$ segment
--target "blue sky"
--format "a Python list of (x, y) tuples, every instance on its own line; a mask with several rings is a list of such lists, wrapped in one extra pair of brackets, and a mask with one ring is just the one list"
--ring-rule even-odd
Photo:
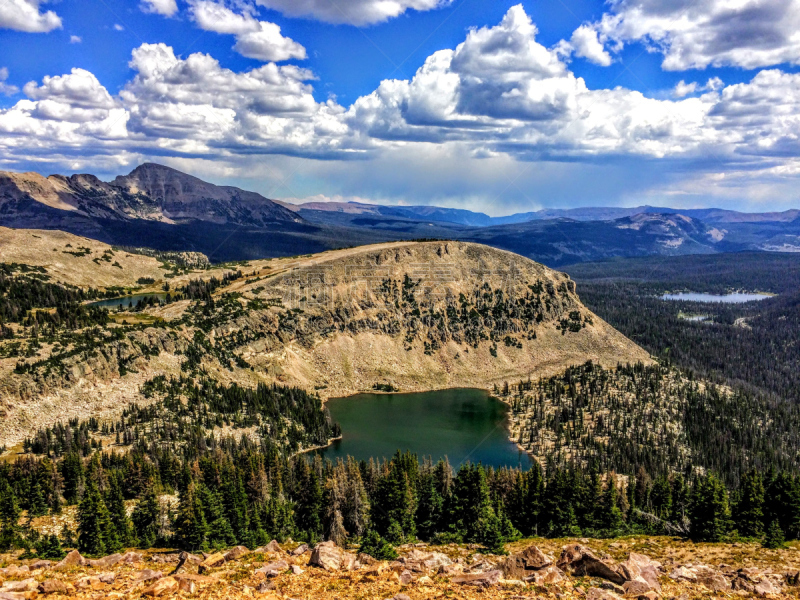
[(800, 138), (800, 38), (800, 0), (741, 0), (734, 11), (725, 0), (691, 3), (680, 0), (548, 0), (517, 2), (474, 0), (394, 0), (384, 4), (370, 0), (258, 0), (100, 0), (96, 2), (8, 0), (0, 4), (0, 168), (51, 173), (93, 172), (109, 178), (153, 159), (216, 182), (234, 184), (291, 201), (335, 199), (458, 206), (496, 214), (556, 206), (653, 204), (690, 207), (715, 205), (748, 210), (782, 209), (797, 206)]

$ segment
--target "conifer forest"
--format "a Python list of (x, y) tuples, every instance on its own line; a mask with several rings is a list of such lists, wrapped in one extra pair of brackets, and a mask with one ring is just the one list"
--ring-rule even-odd
[[(246, 276), (239, 271), (222, 279), (198, 280), (128, 308), (133, 312), (182, 300), (190, 304), (182, 323), (199, 326), (193, 342), (182, 349), (181, 375), (146, 379), (139, 390), (146, 403), (130, 403), (117, 418), (71, 419), (45, 426), (26, 438), (15, 458), (0, 463), (0, 547), (26, 549), (43, 558), (61, 558), (69, 547), (93, 557), (132, 547), (207, 551), (239, 544), (251, 548), (290, 538), (313, 543), (328, 539), (381, 559), (393, 558), (396, 546), (413, 541), (475, 543), (493, 553), (503, 553), (504, 544), (525, 537), (611, 537), (638, 533), (679, 536), (698, 541), (756, 539), (767, 545), (800, 538), (800, 419), (797, 374), (796, 280), (761, 268), (718, 274), (724, 289), (766, 290), (780, 295), (756, 305), (702, 307), (660, 300), (658, 294), (693, 284), (663, 275), (660, 281), (640, 280), (623, 269), (646, 268), (612, 262), (577, 267), (578, 293), (592, 310), (648, 349), (658, 361), (606, 368), (588, 361), (556, 376), (504, 382), (492, 392), (509, 406), (509, 438), (535, 458), (528, 469), (435, 460), (398, 449), (395, 456), (329, 461), (312, 451), (344, 435), (315, 391), (277, 384), (252, 387), (210, 378), (200, 360), (208, 353), (247, 369), (247, 363), (201, 333), (249, 310), (231, 295), (212, 296), (217, 289)], [(4, 264), (0, 276), (0, 311), (3, 333), (19, 357), (34, 356), (37, 342), (73, 338), (83, 353), (122, 336), (109, 327), (113, 312), (85, 304), (110, 294), (59, 285), (35, 268)], [(37, 516), (58, 514), (70, 505), (77, 510), (77, 526), (44, 536), (31, 524)], [(676, 314), (695, 310), (714, 311), (710, 323), (687, 322)], [(59, 368), (57, 358), (18, 367), (18, 372)], [(722, 257), (702, 268), (718, 271)], [(160, 352), (143, 346), (144, 354)]]

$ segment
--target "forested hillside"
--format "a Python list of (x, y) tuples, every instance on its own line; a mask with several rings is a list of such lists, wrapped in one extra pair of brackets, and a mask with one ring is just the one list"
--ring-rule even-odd
[[(165, 291), (111, 311), (84, 303), (118, 292), (58, 284), (43, 266), (4, 265), (0, 280), (0, 312), (3, 316), (2, 378), (7, 424), (19, 404), (67, 414), (62, 418), (26, 422), (28, 430), (0, 467), (1, 546), (35, 548), (39, 556), (57, 556), (67, 546), (95, 556), (133, 545), (207, 549), (240, 543), (252, 548), (271, 539), (336, 540), (381, 557), (393, 556), (395, 545), (416, 540), (474, 542), (495, 552), (522, 534), (613, 536), (633, 532), (681, 534), (703, 541), (770, 535), (767, 541), (799, 536), (800, 490), (797, 468), (800, 412), (781, 395), (794, 384), (791, 371), (761, 383), (745, 370), (713, 368), (711, 348), (699, 353), (695, 370), (680, 353), (662, 351), (657, 363), (581, 305), (571, 279), (513, 255), (467, 244), (434, 242), (347, 251), (256, 266), (248, 264), (145, 284)], [(430, 462), (408, 453), (386, 461), (326, 463), (312, 452), (343, 433), (322, 407), (327, 385), (447, 385), (435, 369), (491, 387), (511, 407), (510, 438), (538, 458), (529, 471)], [(679, 307), (653, 297), (662, 284), (604, 281), (579, 286), (609, 317), (644, 326), (648, 301), (668, 312)], [(756, 310), (749, 306), (717, 310), (714, 324), (689, 324), (675, 314), (644, 329), (656, 342), (659, 328), (679, 342), (690, 332), (769, 330), (776, 340), (785, 321), (762, 309), (789, 310), (790, 295), (783, 293), (734, 326), (724, 310)], [(69, 413), (75, 404), (62, 399), (87, 381), (106, 386), (104, 412)], [(65, 511), (78, 520), (42, 538), (32, 519)], [(418, 274), (440, 260), (453, 267), (447, 278), (428, 281)], [(638, 295), (620, 299), (609, 286), (634, 285)], [(361, 269), (373, 277), (363, 290), (348, 275)], [(55, 388), (59, 406), (40, 401)], [(788, 329), (781, 350), (790, 354), (792, 334)], [(770, 372), (753, 359), (753, 374)], [(727, 343), (728, 367), (737, 347)]]
[[(749, 393), (769, 397), (771, 402), (787, 399), (800, 404), (800, 256), (792, 254), (764, 254), (677, 257), (657, 259), (634, 259), (571, 266), (567, 269), (576, 280), (580, 297), (597, 314), (654, 355), (667, 359), (681, 368), (693, 370), (700, 376), (746, 389)], [(767, 292), (779, 295), (765, 300), (743, 304), (713, 304), (659, 299), (666, 292), (689, 291), (725, 294), (735, 290)], [(701, 321), (691, 321), (686, 317), (696, 316), (707, 317)]]

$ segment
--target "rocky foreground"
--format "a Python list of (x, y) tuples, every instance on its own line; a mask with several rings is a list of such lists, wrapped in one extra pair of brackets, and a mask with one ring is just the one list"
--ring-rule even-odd
[(366, 555), (349, 552), (328, 541), (311, 548), (304, 544), (273, 542), (252, 552), (240, 546), (223, 553), (208, 554), (131, 552), (89, 560), (73, 550), (62, 561), (22, 560), (5, 555), (1, 572), (0, 600), (19, 600), (37, 598), (184, 598), (219, 599), (264, 598), (270, 599), (365, 598), (403, 600), (435, 598), (583, 599), (598, 600), (715, 597), (798, 597), (800, 578), (798, 548), (769, 551), (752, 544), (700, 545), (664, 538), (628, 538), (612, 542), (581, 540), (537, 540), (537, 544), (514, 543), (508, 556), (482, 555), (470, 547), (451, 545), (437, 548), (418, 545), (401, 547), (401, 556), (395, 561), (378, 561)]

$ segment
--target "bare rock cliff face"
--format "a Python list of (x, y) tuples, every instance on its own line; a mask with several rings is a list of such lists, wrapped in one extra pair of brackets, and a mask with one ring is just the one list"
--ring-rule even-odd
[[(314, 265), (286, 273), (265, 282), (256, 282), (244, 289), (245, 296), (279, 305), (264, 311), (262, 318), (249, 315), (244, 319), (258, 318), (263, 326), (277, 316), (265, 337), (239, 347), (246, 359), (281, 374), (282, 380), (306, 387), (327, 386), (322, 393), (330, 396), (370, 389), (384, 382), (406, 391), (470, 385), (484, 387), (510, 379), (548, 375), (591, 359), (608, 366), (629, 362), (649, 361), (649, 355), (585, 308), (570, 277), (514, 254), (473, 244), (455, 242), (403, 243), (379, 250), (355, 249), (350, 256), (327, 259), (325, 254)], [(241, 322), (235, 326), (252, 331), (258, 324)]]

